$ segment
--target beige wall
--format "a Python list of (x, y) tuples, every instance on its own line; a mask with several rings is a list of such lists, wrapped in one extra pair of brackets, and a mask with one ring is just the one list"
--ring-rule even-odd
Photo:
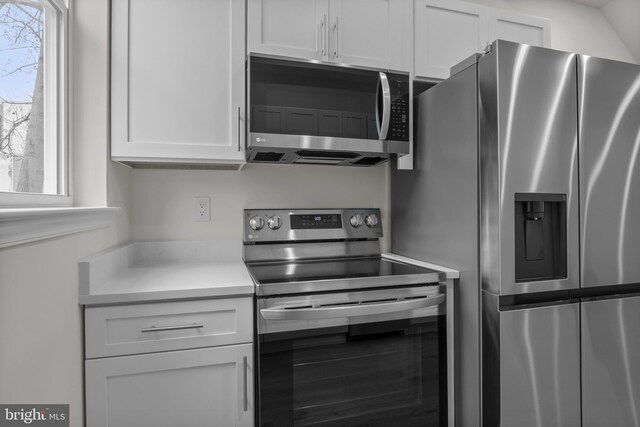
[(108, 199), (109, 205), (123, 207), (112, 227), (0, 250), (0, 403), (52, 403), (70, 404), (70, 426), (77, 427), (83, 426), (83, 334), (82, 311), (78, 303), (78, 275), (77, 262), (81, 258), (129, 239), (129, 212), (127, 207), (130, 196), (130, 170), (108, 161), (108, 48), (108, 0), (76, 0), (73, 23), (75, 40), (74, 47), (73, 87), (72, 106), (73, 111), (74, 163), (73, 186), (76, 205), (105, 207)]
[(70, 404), (71, 426), (81, 426), (83, 422), (83, 352), (81, 308), (78, 304), (78, 282), (77, 259), (118, 243), (112, 230), (97, 230), (38, 243), (0, 250), (0, 349), (0, 402), (5, 403), (39, 404), (50, 403)]
[[(349, 168), (330, 166), (248, 164), (240, 171), (151, 170), (141, 169), (132, 171), (131, 202), (131, 235), (133, 240), (174, 240), (183, 239), (242, 238), (242, 210), (246, 208), (294, 208), (381, 207), (383, 222), (388, 219), (387, 165), (365, 168)], [(211, 222), (193, 222), (194, 200), (195, 196), (209, 196), (211, 200)], [(382, 224), (388, 228), (388, 221)]]
[(640, 1), (634, 0), (615, 0), (603, 7), (603, 14), (615, 27), (616, 32), (627, 45), (636, 62), (640, 64), (640, 25), (638, 25), (638, 20), (640, 16)]

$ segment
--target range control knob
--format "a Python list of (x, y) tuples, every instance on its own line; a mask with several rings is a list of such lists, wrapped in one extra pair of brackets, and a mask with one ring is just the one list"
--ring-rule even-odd
[(282, 225), (282, 219), (278, 216), (276, 215), (271, 217), (267, 219), (267, 224), (270, 229), (275, 230), (279, 229)]
[(365, 217), (365, 223), (367, 227), (371, 228), (375, 227), (378, 223), (379, 221), (378, 216), (375, 214), (370, 214)]
[(249, 222), (249, 226), (254, 230), (259, 230), (263, 228), (264, 226), (264, 219), (259, 216), (255, 216), (251, 218)]
[(358, 215), (360, 214), (351, 216), (350, 221), (351, 226), (355, 228), (356, 228), (362, 225), (363, 224), (363, 220), (362, 215)]

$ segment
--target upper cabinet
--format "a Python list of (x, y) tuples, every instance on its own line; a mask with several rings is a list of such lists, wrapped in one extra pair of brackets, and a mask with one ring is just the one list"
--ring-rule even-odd
[(534, 16), (517, 13), (509, 11), (496, 9), (490, 9), (489, 16), (489, 42), (499, 39), (520, 43), (536, 46), (550, 47), (550, 20)]
[[(233, 0), (112, 0), (111, 155), (113, 160), (130, 163), (171, 163), (239, 165), (244, 163), (245, 72), (245, 2)], [(225, 17), (212, 23), (212, 17)]]
[(411, 64), (411, 51), (410, 46), (411, 30), (410, 26), (412, 9), (409, 1), (403, 0), (331, 0), (330, 4), (331, 20), (330, 32), (331, 48), (331, 60), (342, 63), (403, 71), (409, 71)]
[(248, 42), (249, 52), (258, 52), (282, 56), (303, 58), (319, 60), (328, 60), (329, 55), (328, 38), (328, 31), (329, 19), (328, 12), (329, 0), (248, 0), (247, 20), (248, 24)]
[(415, 26), (415, 72), (417, 76), (435, 78), (447, 78), (451, 67), (473, 54), (482, 51), (487, 39), (488, 22), (484, 7), (475, 4), (452, 0), (416, 0), (414, 14)]
[(248, 0), (248, 48), (250, 53), (259, 53), (305, 59), (319, 60), (391, 70), (409, 71), (411, 64), (411, 29), (407, 22), (411, 22), (412, 8), (411, 2), (404, 0), (298, 0), (294, 2), (287, 0)]
[(450, 77), (450, 68), (471, 55), (482, 51), (495, 40), (499, 39), (539, 46), (550, 47), (550, 24), (548, 19), (517, 13), (511, 11), (486, 7), (477, 4), (454, 0), (416, 0), (414, 4), (415, 64), (415, 76), (429, 79), (444, 79)]

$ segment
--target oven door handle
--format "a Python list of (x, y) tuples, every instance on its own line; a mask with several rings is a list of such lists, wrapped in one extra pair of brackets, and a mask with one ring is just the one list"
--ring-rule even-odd
[(441, 294), (434, 296), (428, 297), (407, 299), (393, 302), (373, 303), (361, 303), (356, 305), (340, 306), (328, 306), (313, 308), (279, 308), (261, 309), (260, 313), (265, 320), (306, 320), (325, 319), (386, 314), (425, 308), (440, 305), (445, 299), (445, 295)]

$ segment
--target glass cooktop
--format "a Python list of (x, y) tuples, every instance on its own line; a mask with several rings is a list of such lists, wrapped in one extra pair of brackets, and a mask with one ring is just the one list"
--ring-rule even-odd
[[(388, 286), (396, 286), (405, 284), (428, 283), (436, 283), (443, 280), (442, 273), (425, 268), (397, 262), (382, 258), (374, 257), (370, 258), (278, 262), (274, 263), (247, 264), (249, 271), (260, 291), (258, 294), (290, 293), (303, 292), (347, 289)], [(295, 286), (301, 283), (308, 285), (303, 288)], [(271, 289), (279, 285), (279, 290)]]

